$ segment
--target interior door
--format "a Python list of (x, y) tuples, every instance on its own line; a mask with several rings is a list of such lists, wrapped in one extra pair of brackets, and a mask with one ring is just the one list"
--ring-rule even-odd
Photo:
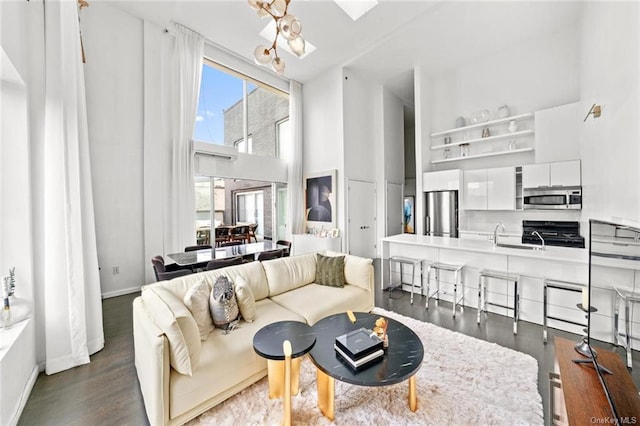
[(372, 258), (376, 258), (376, 199), (375, 184), (372, 182), (353, 180), (348, 180), (348, 216), (347, 220), (348, 224), (348, 253), (363, 257)]
[(386, 219), (385, 236), (395, 235), (403, 233), (403, 185), (389, 182), (386, 182)]

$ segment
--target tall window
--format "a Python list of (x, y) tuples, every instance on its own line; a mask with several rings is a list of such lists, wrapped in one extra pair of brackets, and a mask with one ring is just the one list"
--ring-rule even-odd
[(288, 122), (289, 106), (288, 94), (237, 72), (205, 59), (203, 66), (197, 118), (193, 136), (194, 140), (222, 145), (234, 146), (240, 152), (256, 155), (276, 157), (289, 151), (283, 144), (290, 143), (290, 136), (283, 133), (289, 129), (282, 128), (282, 123)]

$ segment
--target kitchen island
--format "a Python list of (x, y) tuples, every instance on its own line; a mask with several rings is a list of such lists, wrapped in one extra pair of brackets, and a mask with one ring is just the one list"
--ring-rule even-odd
[[(388, 259), (393, 256), (407, 257), (421, 259), (424, 272), (422, 278), (423, 287), (426, 291), (426, 271), (429, 264), (436, 262), (464, 264), (463, 277), (465, 285), (464, 305), (476, 309), (478, 304), (478, 286), (479, 274), (482, 269), (491, 269), (520, 274), (520, 319), (538, 324), (543, 324), (544, 279), (571, 282), (587, 287), (589, 272), (589, 254), (588, 249), (559, 247), (547, 247), (543, 250), (495, 246), (488, 241), (408, 234), (400, 234), (382, 239), (382, 286), (390, 282), (390, 273), (394, 274), (394, 281), (398, 281), (399, 273), (395, 270), (390, 272)], [(591, 299), (598, 312), (592, 314), (591, 337), (612, 343), (613, 303), (613, 284), (630, 288), (634, 288), (635, 270), (604, 266), (597, 266), (606, 269), (608, 280), (593, 284)], [(582, 297), (580, 293), (557, 290), (548, 290), (548, 315), (579, 323), (586, 323), (584, 313), (576, 307)], [(513, 288), (502, 281), (494, 281), (489, 287), (488, 300), (512, 306)], [(549, 326), (582, 335), (582, 327), (559, 321), (549, 320)], [(512, 312), (506, 309), (490, 306), (489, 311), (498, 314), (511, 316)], [(453, 277), (443, 274), (441, 278), (442, 283), (451, 283)], [(415, 284), (421, 283), (420, 271), (416, 271)], [(414, 303), (424, 303), (425, 298), (416, 297)], [(444, 294), (440, 299), (451, 302), (452, 298)], [(411, 282), (406, 273), (403, 282)], [(410, 290), (409, 286), (404, 286), (404, 290)], [(430, 309), (435, 305), (431, 300)], [(420, 288), (414, 289), (420, 294)], [(443, 288), (452, 287), (444, 284)]]

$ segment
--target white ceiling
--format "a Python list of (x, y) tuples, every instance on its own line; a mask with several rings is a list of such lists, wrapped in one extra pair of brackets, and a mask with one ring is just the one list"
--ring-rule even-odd
[[(292, 0), (288, 10), (302, 21), (304, 37), (316, 46), (317, 50), (302, 60), (286, 52), (281, 54), (286, 63), (285, 76), (304, 83), (333, 66), (348, 66), (374, 81), (379, 81), (407, 102), (413, 102), (413, 68), (418, 65), (428, 72), (440, 72), (515, 44), (523, 40), (573, 24), (580, 18), (581, 2), (513, 1), (486, 2), (470, 1), (384, 0), (357, 21), (353, 21), (332, 0)], [(259, 33), (269, 21), (260, 19), (244, 0), (98, 0), (107, 2), (131, 14), (163, 26), (178, 22), (202, 34), (208, 39), (250, 60), (257, 45), (265, 43)]]

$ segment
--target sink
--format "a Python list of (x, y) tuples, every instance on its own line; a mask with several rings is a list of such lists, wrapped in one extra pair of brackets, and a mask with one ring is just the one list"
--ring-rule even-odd
[(536, 245), (520, 244), (513, 244), (499, 243), (498, 242), (497, 247), (510, 248), (516, 249), (535, 250), (541, 250), (541, 246)]

